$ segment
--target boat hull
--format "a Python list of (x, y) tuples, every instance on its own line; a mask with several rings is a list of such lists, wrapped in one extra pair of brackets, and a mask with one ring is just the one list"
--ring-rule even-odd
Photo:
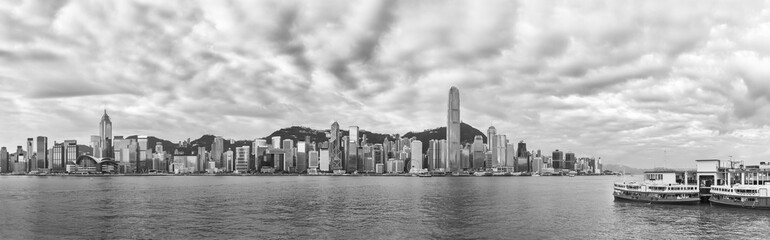
[(766, 210), (770, 210), (770, 205), (766, 204), (761, 204), (760, 202), (748, 201), (744, 202), (740, 201), (736, 201), (728, 199), (712, 199), (714, 198), (710, 199), (710, 203), (714, 206), (734, 207), (738, 208), (759, 209)]
[(700, 198), (694, 198), (672, 199), (661, 199), (650, 197), (642, 196), (638, 197), (619, 195), (614, 195), (614, 199), (617, 201), (622, 201), (639, 202), (659, 204), (670, 204), (691, 205), (695, 205), (700, 203)]

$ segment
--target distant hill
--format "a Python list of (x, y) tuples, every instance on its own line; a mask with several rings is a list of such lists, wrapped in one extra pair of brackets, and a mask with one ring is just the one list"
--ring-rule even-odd
[[(423, 152), (426, 152), (429, 146), (428, 145), (429, 140), (434, 139), (439, 140), (446, 139), (446, 131), (447, 127), (440, 127), (438, 128), (430, 129), (419, 132), (409, 132), (403, 135), (404, 138), (410, 138), (414, 137), (418, 140), (423, 141)], [(487, 137), (484, 133), (468, 124), (461, 122), (460, 127), (460, 140), (462, 145), (469, 144), (473, 143), (475, 136), (480, 135), (482, 136), (484, 142), (487, 142)]]
[[(158, 142), (160, 142), (163, 147), (163, 150), (168, 153), (173, 153), (176, 148), (178, 147), (177, 144), (167, 140), (158, 138), (153, 136), (148, 136), (148, 148), (150, 149), (154, 152), (155, 147)], [(132, 135), (125, 138), (126, 139), (136, 139), (139, 137), (136, 135)]]

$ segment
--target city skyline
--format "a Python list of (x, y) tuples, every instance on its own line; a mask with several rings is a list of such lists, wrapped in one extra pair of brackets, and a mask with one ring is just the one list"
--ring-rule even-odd
[(267, 136), (278, 129), (297, 125), (326, 130), (332, 122), (380, 133), (402, 133), (446, 126), (446, 90), (453, 86), (459, 87), (461, 120), (484, 132), (491, 126), (513, 143), (525, 140), (530, 150), (542, 149), (546, 155), (557, 149), (634, 167), (662, 167), (693, 168), (693, 159), (734, 159), (757, 163), (770, 157), (770, 80), (768, 49), (764, 41), (770, 37), (770, 14), (767, 1), (703, 4), (647, 2), (629, 6), (624, 3), (586, 2), (572, 3), (508, 2), (421, 2), (395, 1), (335, 2), (329, 1), (198, 3), (121, 1), (117, 2), (69, 2), (0, 2), (0, 23), (10, 27), (0, 31), (0, 144), (12, 152), (29, 138), (45, 135), (48, 148), (71, 138), (85, 144), (98, 132), (99, 117), (105, 108), (114, 121), (113, 136), (150, 135), (175, 142), (208, 134), (248, 140)]

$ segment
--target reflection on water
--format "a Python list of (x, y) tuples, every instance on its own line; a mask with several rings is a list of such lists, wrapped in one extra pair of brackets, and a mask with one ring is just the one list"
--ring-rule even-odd
[(0, 207), (4, 213), (0, 217), (0, 235), (4, 238), (58, 238), (65, 236), (84, 238), (256, 238), (264, 237), (291, 238), (447, 238), (455, 239), (480, 238), (534, 239), (553, 238), (694, 238), (699, 237), (730, 238), (763, 238), (770, 226), (770, 212), (708, 206), (675, 206), (613, 201), (611, 186), (616, 177), (443, 177), (427, 178), (405, 177), (170, 177), (53, 177), (1, 176), (0, 181)]

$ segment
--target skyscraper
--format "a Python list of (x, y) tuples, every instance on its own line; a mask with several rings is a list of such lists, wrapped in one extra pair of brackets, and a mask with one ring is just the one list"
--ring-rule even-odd
[(33, 158), (33, 154), (34, 150), (33, 147), (33, 143), (34, 139), (32, 138), (27, 138), (26, 147), (26, 153), (24, 154), (26, 166), (26, 172), (31, 172), (29, 171), (37, 170), (37, 163)]
[(411, 160), (410, 162), (412, 171), (418, 171), (423, 169), (423, 165), (422, 142), (416, 139), (411, 142), (410, 148), (411, 146)]
[(562, 152), (557, 149), (552, 154), (552, 160), (553, 168), (556, 170), (562, 169), (565, 167), (564, 162), (564, 157), (563, 152)]
[(11, 163), (9, 160), (9, 154), (6, 147), (2, 147), (1, 149), (0, 147), (0, 173), (7, 173), (12, 171), (10, 169)]
[(471, 168), (476, 169), (482, 169), (484, 165), (485, 151), (484, 152), (483, 137), (480, 135), (478, 135), (474, 137), (474, 141), (472, 145), (471, 152)]
[(331, 160), (330, 166), (330, 170), (334, 171), (339, 170), (343, 170), (343, 163), (341, 147), (342, 136), (340, 136), (339, 124), (335, 121), (331, 127), (329, 138), (329, 146), (330, 162)]
[(216, 168), (223, 168), (224, 164), (224, 159), (223, 161), (222, 155), (224, 152), (224, 141), (223, 137), (219, 136), (216, 136), (212, 144), (211, 151), (211, 157), (213, 162), (214, 160)]
[[(493, 150), (493, 167), (502, 167), (506, 166), (507, 154), (506, 155), (507, 151), (506, 152), (507, 146), (507, 140), (506, 135), (496, 135), (496, 139), (497, 138), (495, 141), (496, 146)], [(495, 160), (494, 158), (496, 158), (496, 162)]]
[(459, 90), (453, 86), (449, 89), (447, 124), (447, 132), (446, 137), (448, 146), (447, 147), (447, 167), (448, 171), (455, 172), (460, 170), (460, 152), (461, 148), (460, 141), (460, 105)]
[(487, 144), (489, 149), (492, 153), (491, 157), (492, 163), (493, 164), (487, 167), (492, 167), (492, 165), (496, 165), (498, 161), (497, 152), (497, 135), (496, 130), (494, 126), (490, 126), (487, 132), (487, 136), (488, 142)]
[(37, 168), (39, 169), (34, 169), (32, 170), (45, 169), (50, 169), (48, 157), (48, 138), (43, 136), (38, 136), (37, 139), (37, 146), (36, 144), (37, 152)]
[(106, 108), (100, 122), (100, 140), (101, 156), (99, 157), (107, 157), (114, 158), (113, 152), (112, 143), (112, 123), (109, 116), (107, 115)]

